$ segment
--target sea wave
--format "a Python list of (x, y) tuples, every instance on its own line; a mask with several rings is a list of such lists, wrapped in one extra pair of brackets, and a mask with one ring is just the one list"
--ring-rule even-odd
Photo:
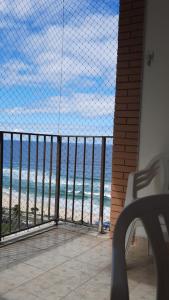
[[(96, 225), (99, 219), (99, 208), (100, 210), (99, 202), (93, 202), (93, 210), (92, 208), (93, 214), (92, 213), (93, 219), (93, 223)], [(81, 217), (81, 207), (82, 203), (76, 199), (75, 198), (74, 205), (74, 220), (79, 220), (79, 217)], [(88, 222), (90, 221), (91, 203), (90, 201), (85, 201), (84, 204), (84, 221)], [(5, 189), (3, 189), (3, 201), (2, 203), (3, 207), (9, 207), (9, 190)], [(65, 218), (65, 208), (66, 207), (65, 198), (61, 197), (59, 206), (60, 210), (59, 216)], [(105, 206), (104, 209), (104, 222), (109, 222), (110, 218), (110, 206)], [(22, 193), (21, 196), (21, 209), (24, 211), (26, 208), (27, 199), (26, 194)], [(68, 218), (72, 216), (72, 200), (67, 201), (67, 216)], [(13, 206), (18, 203), (18, 192), (14, 191), (12, 193), (12, 204)], [(29, 205), (30, 211), (34, 204), (34, 198), (30, 193), (29, 201)], [(51, 213), (54, 213), (55, 207), (55, 199), (53, 196), (51, 199)], [(41, 212), (42, 197), (37, 197), (37, 207), (39, 208), (39, 212)], [(48, 205), (48, 201), (49, 201), (48, 197), (44, 197), (44, 209), (47, 213)]]
[[(84, 195), (85, 199), (90, 201), (91, 197), (91, 180), (85, 179), (84, 190), (83, 189), (83, 178), (77, 178), (75, 184), (75, 197), (79, 202)], [(12, 189), (17, 192), (19, 184), (19, 169), (13, 169), (12, 174)], [(93, 184), (93, 197), (94, 201), (99, 202), (100, 196), (100, 183), (94, 179)], [(21, 178), (21, 182), (22, 192), (25, 193), (27, 192), (27, 182), (28, 174), (27, 170), (22, 170)], [(30, 185), (29, 183), (30, 194), (35, 194), (35, 170), (30, 170), (29, 179), (30, 177)], [(3, 171), (4, 181), (4, 187), (9, 191), (10, 177), (10, 169), (5, 167)], [(104, 197), (107, 204), (110, 200), (111, 194), (111, 183), (105, 182), (105, 188)], [(42, 192), (43, 172), (39, 171), (37, 179), (37, 190), (39, 197)], [(60, 193), (61, 197), (65, 197), (66, 193), (66, 177), (61, 176), (60, 185), (61, 183), (60, 189)], [(45, 196), (49, 195), (49, 185), (50, 179), (49, 181), (50, 176), (49, 172), (45, 172), (45, 181), (44, 179), (45, 187)], [(68, 194), (67, 192), (68, 198), (73, 197), (73, 188), (74, 182), (73, 178), (69, 178), (68, 185)], [(52, 176), (51, 181), (51, 196), (54, 197), (56, 188), (56, 180), (55, 176)]]
[[(36, 174), (35, 170), (30, 170), (29, 175), (30, 181), (34, 183), (35, 183), (36, 178)], [(13, 169), (12, 172), (12, 178), (18, 180), (19, 178), (19, 169)], [(42, 183), (43, 177), (43, 172), (39, 170), (37, 175), (37, 183), (40, 184)], [(28, 171), (26, 170), (22, 170), (21, 175), (22, 181), (27, 180), (28, 176)], [(4, 168), (3, 171), (3, 176), (9, 178), (10, 176), (10, 169), (8, 168)], [(83, 179), (81, 178), (76, 178), (75, 185), (78, 186), (83, 186)], [(45, 173), (45, 183), (49, 183), (50, 179), (50, 174), (47, 170)], [(61, 185), (65, 185), (67, 184), (65, 176), (61, 176), (61, 182), (60, 180)], [(51, 178), (51, 182), (52, 184), (56, 184), (56, 175), (54, 174), (52, 174)], [(91, 179), (86, 179), (85, 177), (85, 186), (91, 186)], [(69, 186), (73, 186), (74, 185), (74, 181), (73, 178), (69, 178), (68, 183)], [(94, 179), (94, 183), (95, 187), (99, 187), (100, 186), (100, 182), (98, 182), (98, 179)], [(111, 186), (106, 184), (105, 188), (106, 187), (111, 188), (109, 187)]]

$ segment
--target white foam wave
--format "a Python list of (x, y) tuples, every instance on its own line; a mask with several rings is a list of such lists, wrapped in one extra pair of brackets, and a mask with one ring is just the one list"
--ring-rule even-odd
[[(89, 222), (90, 220), (91, 203), (90, 200), (84, 202), (84, 221)], [(82, 203), (76, 199), (75, 198), (74, 205), (74, 220), (78, 219), (81, 215), (81, 207)], [(93, 224), (98, 222), (99, 218), (99, 203), (94, 202), (96, 203), (93, 203)], [(3, 206), (8, 208), (9, 206), (9, 190), (5, 189), (3, 189)], [(64, 218), (65, 210), (65, 200), (64, 198), (60, 198), (60, 206), (59, 204), (60, 210), (60, 217)], [(109, 222), (110, 220), (110, 207), (106, 206), (104, 208), (104, 222)], [(21, 204), (22, 210), (26, 210), (26, 203), (27, 199), (26, 194), (22, 194), (21, 197)], [(13, 206), (18, 203), (18, 193), (14, 191), (12, 193), (12, 202)], [(68, 200), (67, 204), (68, 216), (72, 216), (72, 200)], [(42, 199), (39, 195), (39, 197), (37, 197), (37, 206), (39, 209), (39, 211), (41, 211), (41, 207)], [(48, 205), (48, 197), (44, 197), (44, 211), (46, 211), (47, 213)], [(54, 212), (55, 206), (55, 199), (51, 197), (51, 212), (55, 213)], [(29, 201), (33, 208), (34, 202), (34, 197), (30, 195)]]
[(108, 197), (106, 198), (111, 198), (111, 193), (109, 192), (110, 193), (106, 192), (105, 191), (104, 196)]

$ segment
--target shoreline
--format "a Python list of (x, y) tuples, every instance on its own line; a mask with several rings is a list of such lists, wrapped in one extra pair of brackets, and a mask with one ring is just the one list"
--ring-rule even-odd
[[(81, 220), (82, 202), (78, 200), (75, 199), (74, 204), (74, 221), (78, 222)], [(87, 202), (84, 202), (84, 208), (83, 221), (86, 223), (90, 223), (90, 216), (91, 206), (90, 202), (85, 201)], [(99, 219), (99, 205), (93, 204), (92, 213), (93, 211), (92, 220), (92, 224), (94, 225), (98, 223)], [(27, 205), (27, 198), (26, 194), (22, 193), (21, 194), (21, 202), (20, 211), (25, 214), (26, 213)], [(59, 207), (59, 218), (64, 219), (65, 219), (65, 199), (61, 198), (60, 200)], [(8, 209), (9, 209), (9, 192), (7, 191), (3, 191), (3, 195), (2, 204), (3, 208)], [(42, 199), (41, 197), (37, 197), (36, 206), (38, 210), (36, 213), (37, 217), (41, 216), (42, 204)], [(34, 214), (31, 210), (31, 208), (34, 208), (34, 198), (30, 194), (29, 199), (29, 205), (28, 216), (31, 215), (33, 219)], [(110, 220), (110, 207), (106, 206), (105, 205), (104, 212), (104, 222), (109, 222)], [(15, 205), (18, 205), (18, 193), (16, 192), (12, 192), (12, 198), (11, 205), (12, 209)], [(44, 197), (43, 215), (44, 217), (48, 217), (48, 198)], [(72, 201), (68, 200), (67, 211), (67, 219), (71, 219), (72, 215)], [(55, 210), (55, 199), (51, 197), (50, 208), (50, 217), (54, 216)]]

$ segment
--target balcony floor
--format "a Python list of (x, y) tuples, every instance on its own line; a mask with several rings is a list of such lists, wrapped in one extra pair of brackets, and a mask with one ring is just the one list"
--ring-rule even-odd
[[(108, 235), (100, 235), (88, 229), (77, 226), (60, 225), (44, 233), (38, 235), (1, 248), (0, 253), (0, 300), (24, 300), (55, 300), (59, 299), (72, 300), (95, 300), (97, 299), (108, 300), (110, 296), (111, 264), (111, 241)], [(149, 300), (155, 299), (155, 287), (154, 269), (152, 259), (146, 255), (146, 248), (144, 244), (131, 247), (128, 259), (128, 270), (130, 291), (132, 300), (139, 300), (144, 299)]]

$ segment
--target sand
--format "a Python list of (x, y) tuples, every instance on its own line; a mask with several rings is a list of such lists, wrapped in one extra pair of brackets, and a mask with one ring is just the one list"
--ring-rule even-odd
[[(48, 218), (48, 213), (50, 213), (50, 218), (54, 218), (55, 212), (55, 199), (51, 197), (50, 206), (50, 211), (48, 206), (49, 202), (49, 199), (45, 197), (44, 199), (43, 214), (44, 218)], [(74, 221), (77, 221), (75, 222), (81, 221), (81, 217), (82, 205), (81, 201), (77, 200), (75, 200), (74, 205)], [(86, 201), (84, 205), (84, 211), (83, 218), (84, 222), (89, 223), (90, 221), (90, 209), (91, 211), (90, 203)], [(22, 193), (21, 196), (20, 208), (23, 215), (23, 216), (26, 215), (27, 205), (26, 206), (27, 201), (27, 197), (26, 194)], [(95, 204), (93, 206), (92, 222), (93, 224), (97, 224), (99, 219), (99, 206)], [(59, 208), (59, 218), (64, 219), (65, 219), (65, 199), (60, 199)], [(34, 198), (30, 193), (28, 203), (29, 203), (28, 207), (29, 217), (31, 221), (32, 219), (34, 214), (32, 213), (31, 208), (34, 208)], [(3, 192), (3, 197), (2, 206), (7, 209), (9, 209), (9, 190), (8, 192), (7, 190)], [(42, 207), (42, 199), (41, 197), (37, 197), (36, 204), (36, 206), (38, 210), (36, 213), (37, 217), (37, 219), (41, 217)], [(13, 191), (12, 194), (12, 198), (11, 205), (12, 209), (15, 205), (18, 205), (18, 193)], [(70, 201), (69, 199), (67, 209), (67, 219), (71, 220), (72, 216), (72, 200)], [(104, 212), (104, 222), (108, 222), (110, 218), (110, 209), (109, 207), (105, 207)]]

